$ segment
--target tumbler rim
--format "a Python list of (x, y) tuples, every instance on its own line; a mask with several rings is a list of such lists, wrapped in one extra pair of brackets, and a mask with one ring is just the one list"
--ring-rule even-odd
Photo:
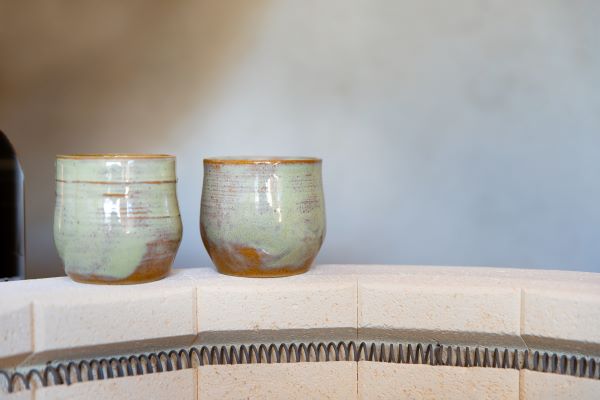
[(203, 159), (204, 164), (287, 164), (304, 163), (308, 164), (321, 163), (322, 159), (316, 157), (294, 156), (223, 156), (221, 157), (212, 157)]
[(101, 159), (164, 159), (175, 158), (175, 155), (163, 154), (139, 153), (77, 153), (73, 154), (64, 154), (56, 155), (56, 159), (90, 159), (94, 160)]

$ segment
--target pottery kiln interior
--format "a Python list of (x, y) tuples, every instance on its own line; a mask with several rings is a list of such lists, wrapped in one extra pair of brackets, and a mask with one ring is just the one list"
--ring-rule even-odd
[(248, 279), (223, 276), (207, 268), (177, 270), (166, 280), (135, 286), (101, 286), (76, 284), (66, 277), (5, 283), (0, 288), (0, 399), (83, 399), (96, 398), (161, 399), (312, 398), (329, 399), (468, 398), (479, 399), (596, 398), (600, 390), (600, 275), (591, 273), (502, 269), (400, 266), (322, 265), (304, 275), (278, 279)]

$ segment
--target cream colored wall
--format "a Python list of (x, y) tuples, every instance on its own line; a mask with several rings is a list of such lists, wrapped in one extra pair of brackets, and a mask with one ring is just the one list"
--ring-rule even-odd
[(449, 264), (536, 267), (600, 271), (600, 157), (600, 4), (595, 1), (485, 1), (481, 0), (429, 1), (208, 1), (44, 2), (0, 0), (0, 124), (20, 153), (26, 176), (28, 273), (32, 277), (55, 275), (62, 271), (52, 243), (53, 156), (62, 152), (170, 152), (178, 156), (180, 202), (184, 221), (184, 240), (175, 265), (194, 266), (210, 264), (199, 238), (198, 221), (203, 156), (227, 154), (295, 154), (323, 156), (329, 231), (319, 262)]

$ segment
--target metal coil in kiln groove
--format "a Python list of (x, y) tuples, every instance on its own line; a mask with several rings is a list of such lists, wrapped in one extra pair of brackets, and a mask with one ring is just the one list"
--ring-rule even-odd
[(19, 390), (73, 383), (178, 370), (207, 365), (341, 361), (364, 361), (466, 367), (479, 367), (513, 369), (522, 369), (596, 379), (600, 379), (600, 362), (591, 357), (559, 355), (554, 353), (524, 350), (477, 347), (472, 349), (466, 346), (450, 346), (427, 344), (395, 344), (361, 342), (357, 345), (354, 341), (331, 342), (258, 345), (220, 346), (205, 346), (124, 357), (118, 357), (66, 362), (49, 365), (42, 369), (31, 369), (27, 373), (0, 371), (0, 387), (9, 393)]

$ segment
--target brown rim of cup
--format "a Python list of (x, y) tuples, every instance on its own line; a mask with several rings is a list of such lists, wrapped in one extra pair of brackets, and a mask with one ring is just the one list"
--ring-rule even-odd
[(56, 158), (59, 159), (160, 159), (175, 158), (175, 156), (166, 154), (154, 154), (132, 153), (80, 153), (78, 154), (73, 154), (57, 155)]
[(204, 164), (283, 164), (305, 163), (310, 164), (323, 162), (320, 158), (312, 157), (292, 157), (270, 156), (225, 156), (223, 157), (212, 157), (203, 159)]

